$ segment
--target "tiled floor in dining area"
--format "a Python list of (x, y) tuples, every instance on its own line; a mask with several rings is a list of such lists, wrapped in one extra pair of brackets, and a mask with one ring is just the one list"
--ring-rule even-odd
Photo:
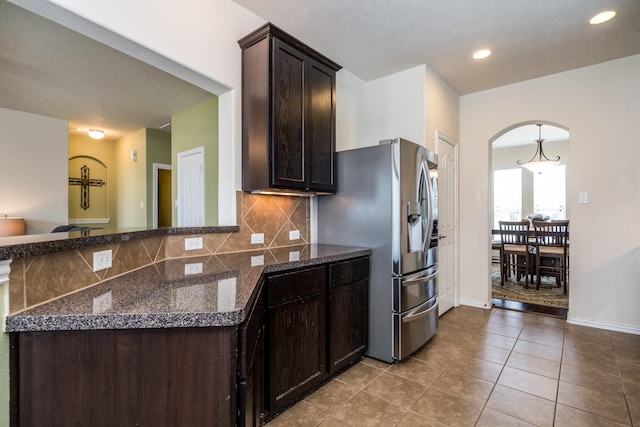
[(486, 310), (462, 306), (451, 310), (441, 317), (438, 332), (432, 341), (405, 361), (391, 365), (367, 357), (270, 422), (267, 427), (292, 426), (346, 427), (351, 426), (580, 426), (640, 425), (640, 336), (567, 324), (563, 319), (534, 314), (498, 309)]

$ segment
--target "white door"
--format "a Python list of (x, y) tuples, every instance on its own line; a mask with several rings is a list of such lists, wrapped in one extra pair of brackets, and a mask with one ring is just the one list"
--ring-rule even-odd
[(177, 154), (177, 198), (176, 202), (177, 210), (177, 223), (178, 227), (204, 226), (204, 147), (200, 147)]
[(438, 249), (438, 258), (439, 274), (438, 278), (439, 306), (439, 316), (458, 304), (458, 271), (457, 267), (458, 261), (457, 239), (458, 215), (457, 142), (439, 132), (437, 134), (436, 149), (438, 157), (438, 187), (439, 193), (438, 232), (439, 236)]

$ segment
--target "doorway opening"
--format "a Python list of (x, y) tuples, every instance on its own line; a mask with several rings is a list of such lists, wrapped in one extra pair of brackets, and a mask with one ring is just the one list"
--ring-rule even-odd
[[(492, 215), (490, 232), (492, 236), (491, 259), (491, 293), (494, 306), (513, 309), (538, 312), (565, 317), (568, 309), (569, 282), (567, 278), (567, 294), (560, 278), (543, 267), (548, 260), (544, 259), (540, 262), (540, 269), (536, 268), (536, 243), (533, 222), (541, 220), (548, 223), (558, 220), (569, 220), (570, 216), (567, 204), (569, 163), (569, 128), (547, 121), (529, 121), (515, 124), (500, 132), (489, 141), (491, 145), (491, 199)], [(529, 287), (525, 285), (525, 277), (512, 268), (506, 267), (508, 259), (502, 255), (500, 221), (528, 221), (530, 228), (530, 245), (526, 263), (530, 266)], [(531, 158), (538, 146), (537, 139), (543, 139), (543, 147), (548, 157), (560, 157), (560, 164), (540, 173), (534, 173), (518, 164)]]
[(171, 165), (166, 164), (154, 163), (153, 166), (153, 228), (172, 227), (172, 183), (171, 178), (172, 170)]

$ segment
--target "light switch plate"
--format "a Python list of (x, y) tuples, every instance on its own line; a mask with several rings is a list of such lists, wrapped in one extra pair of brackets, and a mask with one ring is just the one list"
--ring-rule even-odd
[(579, 203), (582, 204), (588, 204), (588, 193), (586, 192), (580, 192), (579, 195)]
[(203, 241), (202, 237), (197, 237), (193, 238), (185, 238), (185, 249), (186, 251), (193, 250), (203, 249)]
[(264, 233), (255, 233), (251, 234), (251, 244), (263, 244), (264, 242)]
[(112, 249), (106, 250), (93, 253), (93, 271), (95, 272), (107, 269), (112, 267)]
[(251, 259), (251, 266), (259, 266), (264, 265), (264, 255), (259, 255), (257, 256), (252, 256)]
[(291, 262), (300, 260), (300, 252), (298, 251), (290, 251), (289, 254), (289, 261)]

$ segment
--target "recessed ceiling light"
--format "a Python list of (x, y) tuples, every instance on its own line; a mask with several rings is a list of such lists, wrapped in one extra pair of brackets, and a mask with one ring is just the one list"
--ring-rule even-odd
[(91, 138), (96, 139), (102, 139), (104, 136), (104, 131), (96, 129), (90, 129), (88, 132), (88, 134)]
[(592, 18), (591, 18), (589, 22), (591, 25), (595, 25), (600, 24), (606, 22), (610, 20), (614, 17), (616, 16), (616, 11), (605, 11), (600, 13), (599, 13)]
[(483, 50), (479, 50), (473, 53), (473, 58), (476, 59), (482, 59), (486, 58), (492, 54), (491, 50), (485, 49), (481, 49)]

